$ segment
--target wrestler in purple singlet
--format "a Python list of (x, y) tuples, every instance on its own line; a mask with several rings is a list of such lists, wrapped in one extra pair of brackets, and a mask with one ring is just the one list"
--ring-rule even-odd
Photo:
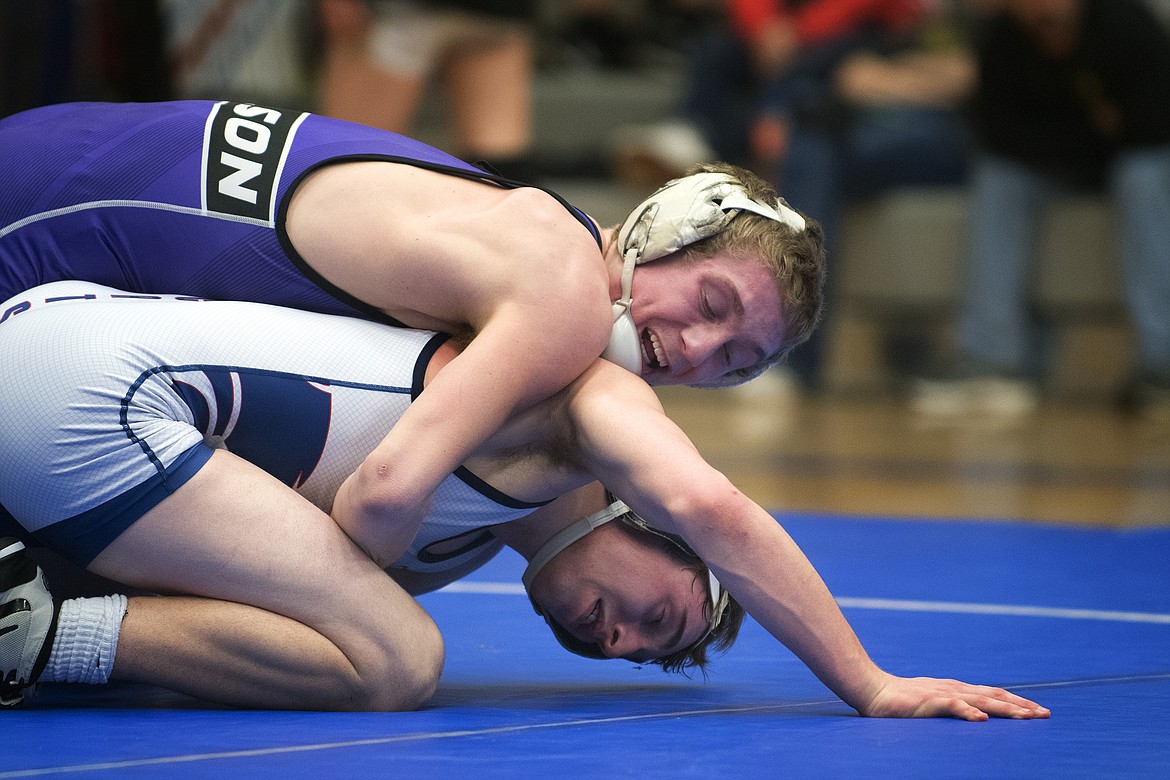
[[(354, 315), (394, 323), (393, 319), (325, 281), (295, 253), (285, 231), (284, 219), (291, 193), (303, 178), (323, 165), (364, 160), (398, 162), (509, 187), (522, 186), (472, 166), (423, 143), (393, 133), (310, 114), (238, 103), (184, 101), (146, 104), (62, 104), (32, 110), (0, 120), (0, 300), (47, 282), (72, 279), (99, 283), (134, 292), (178, 294), (229, 300), (255, 301), (327, 313)], [(568, 210), (601, 241), (591, 220), (561, 200)]]

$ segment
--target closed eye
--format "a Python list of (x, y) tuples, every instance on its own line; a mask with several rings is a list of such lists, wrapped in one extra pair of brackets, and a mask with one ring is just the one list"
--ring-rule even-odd
[(701, 312), (705, 318), (711, 321), (715, 321), (717, 317), (711, 305), (708, 295), (704, 292), (701, 297)]

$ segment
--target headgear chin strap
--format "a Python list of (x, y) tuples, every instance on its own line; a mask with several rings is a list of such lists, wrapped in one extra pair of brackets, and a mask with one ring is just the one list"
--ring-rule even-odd
[(621, 298), (612, 305), (614, 323), (609, 346), (601, 356), (640, 376), (643, 367), (641, 343), (632, 316), (632, 277), (635, 266), (666, 256), (688, 245), (721, 232), (743, 210), (785, 224), (797, 233), (806, 229), (806, 221), (781, 198), (773, 206), (751, 199), (741, 185), (727, 174), (704, 172), (670, 181), (633, 210), (618, 232), (618, 245), (624, 259), (621, 281)]
[[(619, 519), (635, 527), (666, 539), (679, 547), (689, 554), (694, 555), (693, 550), (680, 538), (653, 528), (635, 514), (621, 500), (614, 500), (609, 506), (564, 528), (547, 541), (531, 558), (522, 576), (522, 582), (536, 613), (544, 618), (560, 644), (571, 652), (585, 657), (602, 660), (607, 658), (596, 644), (582, 641), (574, 636), (540, 608), (532, 598), (530, 593), (531, 583), (548, 562), (565, 549), (598, 528), (615, 519)], [(695, 647), (702, 643), (718, 625), (729, 603), (729, 596), (708, 566), (708, 584), (712, 607), (711, 618), (707, 629), (691, 647)]]

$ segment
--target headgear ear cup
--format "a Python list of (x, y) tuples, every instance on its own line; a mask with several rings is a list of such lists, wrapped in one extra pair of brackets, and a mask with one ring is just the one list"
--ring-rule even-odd
[(641, 375), (643, 364), (641, 341), (634, 322), (628, 301), (613, 303), (614, 317), (610, 341), (602, 357), (637, 375)]
[(619, 230), (618, 237), (619, 247), (624, 257), (628, 259), (630, 250), (635, 252), (635, 264), (648, 262), (665, 256), (685, 246), (720, 232), (733, 217), (720, 208), (721, 201), (736, 185), (726, 174), (699, 173), (669, 182), (651, 195), (632, 213)]
[(723, 173), (703, 172), (668, 182), (632, 211), (618, 232), (618, 245), (624, 259), (621, 281), (622, 297), (613, 304), (614, 323), (610, 344), (602, 356), (636, 374), (642, 373), (642, 349), (631, 311), (632, 276), (636, 265), (664, 257), (686, 246), (721, 232), (742, 209), (788, 225), (797, 232), (805, 230), (805, 220), (781, 199), (774, 207), (751, 199), (735, 180)]

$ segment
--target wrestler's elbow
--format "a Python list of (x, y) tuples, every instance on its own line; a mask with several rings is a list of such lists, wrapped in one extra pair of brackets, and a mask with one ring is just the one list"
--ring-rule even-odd
[(373, 453), (364, 460), (353, 476), (353, 489), (350, 494), (353, 510), (361, 516), (393, 523), (417, 516), (424, 510), (432, 491), (412, 477), (402, 463)]
[(389, 566), (405, 552), (430, 508), (433, 498), (433, 493), (410, 482), (410, 477), (371, 456), (346, 481), (335, 500), (332, 515), (338, 524), (363, 551), (381, 567)]

